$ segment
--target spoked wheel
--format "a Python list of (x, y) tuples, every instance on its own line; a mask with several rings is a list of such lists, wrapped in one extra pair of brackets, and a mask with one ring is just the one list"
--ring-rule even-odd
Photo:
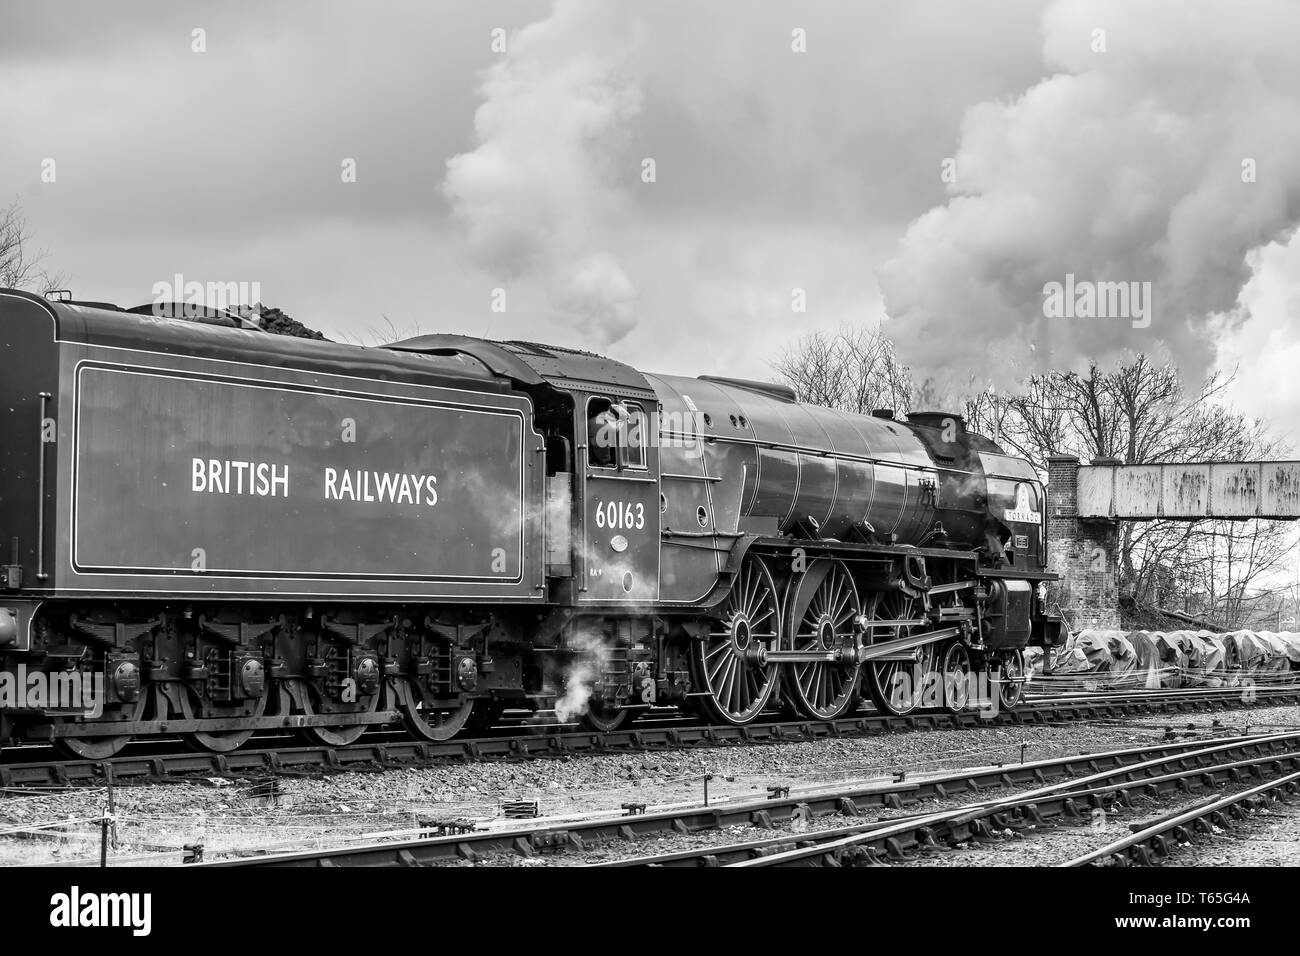
[(1002, 672), (1002, 681), (999, 685), (999, 701), (1002, 707), (1007, 710), (1014, 709), (1019, 703), (1023, 695), (1024, 684), (1016, 679), (1025, 677), (1026, 670), (1023, 651), (1017, 649), (1007, 654), (1003, 661)]
[[(398, 708), (402, 714), (406, 728), (414, 736), (422, 740), (438, 742), (448, 740), (470, 725), (478, 703), (472, 699), (466, 699), (452, 706), (437, 706), (425, 702), (420, 688), (410, 679), (403, 679), (397, 696)], [(491, 702), (484, 701), (482, 706), (491, 707)]]
[[(233, 751), (248, 741), (254, 734), (254, 729), (242, 729), (225, 731), (198, 731), (186, 733), (182, 736), (188, 745), (196, 749), (222, 753)], [(186, 720), (207, 716), (223, 716), (218, 714), (209, 715), (202, 713), (202, 707), (196, 705), (193, 692), (186, 688), (180, 688), (179, 693), (181, 714)], [(270, 696), (269, 685), (258, 699), (254, 701), (251, 710), (231, 716), (244, 717), (260, 717), (265, 714)]]
[[(830, 561), (829, 568), (813, 566), (804, 576), (815, 589), (792, 629), (791, 648), (797, 651), (841, 652), (852, 650), (854, 638), (854, 621), (862, 612), (856, 587), (846, 566), (841, 561)], [(859, 704), (858, 692), (861, 664), (837, 662), (789, 663), (786, 673), (795, 707), (806, 716), (818, 719), (835, 719)], [(796, 614), (808, 595), (797, 589), (790, 609)], [(819, 575), (825, 572), (819, 584), (810, 575)]]
[[(921, 705), (924, 697), (927, 673), (932, 667), (934, 654), (932, 645), (925, 645), (918, 653), (918, 659), (887, 661), (867, 661), (863, 668), (863, 681), (875, 706), (883, 712), (897, 716), (905, 716)], [(867, 618), (878, 621), (912, 619), (915, 605), (914, 599), (897, 591), (874, 594)], [(896, 625), (886, 628), (872, 628), (868, 636), (868, 644), (879, 644), (905, 637), (917, 628), (911, 626)]]
[[(134, 738), (132, 734), (107, 736), (65, 737), (53, 738), (54, 747), (70, 757), (91, 760), (105, 759), (116, 755)], [(144, 719), (150, 694), (148, 689), (142, 688), (136, 701), (123, 708), (124, 712), (129, 714), (127, 720), (138, 721)]]
[[(380, 698), (379, 692), (365, 696), (357, 710), (337, 714), (341, 722), (337, 724), (302, 727), (303, 735), (309, 740), (325, 746), (335, 747), (348, 745), (360, 738), (371, 725), (363, 724), (349, 724), (345, 722), (348, 717), (377, 712)], [(303, 687), (299, 701), (306, 715), (316, 715), (320, 710), (315, 698), (316, 688), (309, 685)]]
[(944, 705), (946, 709), (953, 713), (960, 713), (970, 706), (970, 685), (971, 661), (968, 649), (959, 640), (949, 644), (943, 654), (941, 672)]
[(598, 732), (606, 733), (616, 731), (630, 722), (634, 716), (634, 711), (614, 707), (603, 701), (593, 700), (589, 701), (588, 707), (581, 719), (583, 724), (587, 727)]
[(775, 685), (778, 665), (766, 663), (765, 652), (776, 647), (779, 637), (780, 617), (777, 590), (771, 572), (758, 556), (746, 556), (723, 611), (721, 619), (713, 622), (709, 634), (702, 639), (692, 641), (691, 655), (696, 685), (708, 695), (700, 697), (707, 717), (740, 726), (751, 721), (767, 706)]

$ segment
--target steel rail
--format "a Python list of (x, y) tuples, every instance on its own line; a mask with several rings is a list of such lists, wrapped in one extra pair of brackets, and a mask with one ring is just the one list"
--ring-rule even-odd
[[(770, 799), (679, 808), (661, 812), (554, 822), (528, 828), (499, 829), (446, 836), (366, 845), (351, 845), (285, 854), (248, 857), (205, 864), (216, 866), (406, 866), (478, 859), (487, 853), (512, 852), (527, 856), (563, 849), (580, 849), (594, 841), (625, 840), (667, 833), (690, 834), (732, 826), (775, 827), (798, 816), (806, 820), (829, 813), (855, 817), (871, 807), (899, 809), (924, 799), (966, 792), (978, 794), (991, 788), (1044, 783), (1050, 777), (1071, 777), (1053, 789), (1070, 789), (1102, 777), (1140, 772), (1141, 767), (1166, 765), (1206, 751), (1209, 742), (1219, 749), (1266, 748), (1274, 759), (1278, 757), (1269, 742), (1278, 737), (1300, 741), (1299, 732), (1291, 735), (1252, 735), (1164, 744), (975, 769), (963, 769), (913, 781), (844, 785), (783, 795)], [(909, 818), (916, 828), (926, 826), (935, 814), (923, 814)], [(949, 813), (959, 815), (984, 805), (974, 803)], [(991, 813), (1006, 801), (993, 801)]]
[[(1248, 748), (1267, 748), (1254, 759), (1228, 762), (1238, 773), (1243, 766), (1287, 762), (1300, 768), (1300, 731), (1283, 734), (1260, 735), (1233, 742), (1225, 742), (1171, 756), (1164, 756), (1127, 767), (1106, 770), (1081, 779), (1046, 786), (992, 805), (976, 805), (958, 808), (899, 822), (886, 822), (872, 830), (823, 843), (811, 844), (729, 864), (740, 867), (783, 865), (841, 865), (846, 861), (874, 860), (882, 851), (900, 857), (910, 847), (934, 842), (940, 831), (959, 841), (985, 835), (989, 829), (984, 820), (1020, 809), (1036, 821), (1042, 818), (1045, 803), (1057, 805), (1066, 815), (1081, 817), (1078, 805), (1063, 792), (1069, 789), (1089, 789), (1119, 775), (1129, 778), (1119, 784), (1101, 787), (1108, 792), (1126, 791), (1156, 783), (1132, 775), (1152, 771), (1164, 781), (1204, 777), (1217, 769), (1213, 763), (1186, 767), (1188, 761), (1241, 752)], [(1185, 764), (1177, 773), (1160, 774), (1157, 769), (1177, 763)], [(1272, 748), (1282, 744), (1284, 752)]]
[(1266, 782), (1237, 793), (1213, 798), (1184, 811), (1163, 817), (1127, 836), (1060, 865), (1066, 867), (1109, 865), (1127, 866), (1132, 864), (1153, 865), (1158, 857), (1168, 857), (1172, 852), (1167, 836), (1172, 835), (1181, 843), (1192, 843), (1197, 830), (1212, 832), (1214, 827), (1226, 830), (1231, 826), (1230, 816), (1244, 817), (1243, 807), (1248, 809), (1258, 805), (1265, 799), (1280, 799), (1300, 793), (1300, 771)]
[[(1140, 787), (1148, 797), (1176, 792), (1190, 792), (1193, 780), (1202, 787), (1241, 782), (1246, 775), (1256, 773), (1262, 765), (1282, 767), (1284, 763), (1300, 769), (1300, 753), (1281, 755), (1266, 754), (1247, 759), (1100, 786), (1062, 791), (1029, 803), (993, 800), (971, 805), (972, 812), (986, 811), (994, 829), (1002, 830), (1030, 824), (1042, 824), (1054, 818), (1080, 819), (1087, 808), (1101, 808), (1110, 797), (1131, 806), (1129, 792)], [(863, 824), (799, 833), (794, 831), (777, 837), (740, 843), (700, 847), (668, 854), (623, 859), (593, 865), (600, 866), (653, 866), (676, 867), (733, 865), (787, 851), (806, 851), (857, 835), (870, 835), (899, 823), (917, 822), (914, 845), (935, 845), (941, 839), (960, 840), (987, 836), (990, 828), (981, 824), (985, 813), (959, 821), (967, 826), (959, 832), (945, 832), (946, 821), (934, 822), (932, 814), (919, 813)], [(907, 848), (892, 830), (884, 842), (884, 855), (876, 848), (847, 856), (850, 861), (875, 860), (886, 854), (904, 860)]]

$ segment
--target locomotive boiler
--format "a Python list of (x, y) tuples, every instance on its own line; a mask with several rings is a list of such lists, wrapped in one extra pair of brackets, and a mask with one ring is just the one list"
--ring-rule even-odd
[(56, 302), (4, 289), (0, 296), (6, 374), (0, 380), (6, 454), (0, 464), (0, 537), (9, 551), (0, 603), (0, 668), (100, 689), (93, 708), (55, 699), (0, 700), (0, 740), (49, 741), (78, 756), (99, 759), (151, 734), (181, 734), (198, 748), (230, 751), (260, 732), (295, 730), (326, 745), (345, 745), (372, 727), (400, 723), (421, 739), (440, 740), (486, 726), (508, 709), (610, 729), (656, 707), (686, 708), (737, 725), (779, 708), (829, 720), (870, 702), (893, 713), (984, 704), (1015, 705), (1023, 679), (1023, 647), (1059, 642), (1060, 621), (1045, 608), (1044, 491), (1032, 468), (945, 413), (856, 415), (802, 404), (783, 386), (723, 378), (650, 375), (599, 355), (556, 347), (433, 334), (374, 349), (274, 336), (217, 312), (189, 320), (101, 303)]

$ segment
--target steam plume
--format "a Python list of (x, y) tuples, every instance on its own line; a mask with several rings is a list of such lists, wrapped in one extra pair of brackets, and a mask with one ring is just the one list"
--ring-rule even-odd
[[(963, 121), (950, 200), (914, 221), (880, 277), (891, 335), (920, 382), (968, 386), (949, 377), (973, 375), (976, 384), (1010, 385), (1032, 370), (1079, 367), (1085, 358), (1108, 359), (1127, 349), (1152, 351), (1161, 346), (1192, 375), (1206, 370), (1214, 357), (1213, 333), (1246, 318), (1237, 298), (1251, 274), (1248, 253), (1293, 231), (1300, 217), (1300, 97), (1300, 6), (1274, 0), (1242, 6), (1205, 0), (1147, 2), (1060, 0), (1043, 15), (1044, 60), (1056, 72), (1011, 102), (986, 102), (969, 109)], [(1126, 318), (1049, 318), (1044, 315), (1044, 287), (1069, 275), (1092, 282), (1150, 282), (1153, 299), (1150, 326), (1142, 329)]]
[(511, 39), (507, 55), (488, 70), (482, 88), (484, 100), (475, 117), (477, 148), (449, 159), (443, 190), (466, 229), (476, 261), (497, 279), (536, 275), (548, 288), (553, 305), (571, 319), (587, 341), (604, 348), (625, 337), (635, 324), (636, 289), (613, 253), (601, 246), (603, 228), (621, 214), (627, 202), (615, 170), (623, 163), (625, 181), (632, 180), (636, 166), (621, 156), (629, 120), (639, 112), (643, 98), (626, 65), (635, 45), (634, 26), (617, 5), (560, 0), (549, 19), (528, 26)]

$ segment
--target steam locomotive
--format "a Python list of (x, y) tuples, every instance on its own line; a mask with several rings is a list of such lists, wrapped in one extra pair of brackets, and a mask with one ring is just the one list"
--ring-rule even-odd
[(197, 747), (228, 752), (259, 732), (292, 730), (327, 745), (346, 745), (372, 727), (400, 722), (420, 739), (442, 740), (492, 724), (509, 707), (610, 730), (651, 709), (675, 706), (740, 726), (778, 708), (829, 720), (870, 702), (889, 713), (974, 707), (985, 684), (1004, 708), (1016, 705), (1024, 677), (1023, 648), (1061, 642), (1061, 621), (1047, 610), (1043, 488), (1031, 467), (945, 413), (857, 415), (803, 404), (784, 386), (729, 378), (650, 375), (596, 354), (533, 344), (430, 334), (374, 349), (271, 335), (230, 315), (45, 299), (3, 289), (0, 310), (5, 360), (0, 389), (5, 454), (0, 463), (0, 553), (8, 552), (0, 598), (0, 673), (11, 678), (0, 700), (0, 741), (47, 741), (80, 758), (103, 759), (135, 739), (180, 734)]

